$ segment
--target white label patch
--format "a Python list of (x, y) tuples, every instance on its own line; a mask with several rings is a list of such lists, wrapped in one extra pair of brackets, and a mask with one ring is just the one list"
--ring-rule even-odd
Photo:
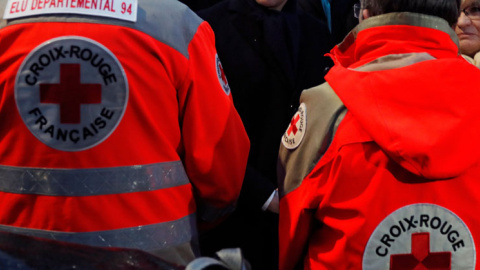
[(287, 129), (282, 138), (282, 142), (285, 148), (293, 150), (297, 148), (300, 144), (304, 137), (306, 130), (306, 124), (307, 119), (306, 110), (306, 104), (302, 103), (293, 117)]
[(399, 209), (392, 213), (380, 223), (371, 236), (365, 248), (363, 259), (363, 269), (389, 269), (393, 270), (408, 269), (466, 269), (471, 270), (475, 269), (476, 259), (475, 247), (472, 236), (467, 226), (456, 214), (445, 208), (431, 204), (412, 204)]
[(229, 95), (230, 93), (230, 89), (226, 76), (224, 72), (223, 67), (217, 53), (215, 60), (216, 58), (216, 69), (219, 82), (223, 89), (226, 94)]
[(35, 15), (50, 14), (76, 14), (107, 17), (134, 22), (137, 20), (137, 14), (138, 0), (8, 0), (4, 14), (4, 19), (9, 19), (18, 18)]
[(53, 148), (65, 151), (81, 151), (92, 147), (102, 142), (114, 131), (124, 114), (128, 98), (128, 85), (126, 76), (122, 67), (117, 59), (106, 47), (95, 41), (81, 37), (69, 36), (50, 40), (38, 46), (26, 57), (18, 72), (15, 85), (15, 97), (18, 110), (24, 122), (29, 129), (40, 141)]

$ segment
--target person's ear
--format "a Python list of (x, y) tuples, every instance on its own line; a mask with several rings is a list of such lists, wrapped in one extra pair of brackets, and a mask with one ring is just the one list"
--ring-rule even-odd
[(362, 12), (362, 18), (365, 19), (369, 18), (370, 17), (369, 10), (367, 9), (363, 9)]

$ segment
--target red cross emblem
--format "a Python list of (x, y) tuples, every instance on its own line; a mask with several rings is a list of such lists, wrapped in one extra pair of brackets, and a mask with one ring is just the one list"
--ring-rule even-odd
[(60, 123), (65, 124), (79, 124), (81, 121), (81, 104), (98, 104), (102, 102), (101, 95), (102, 89), (101, 84), (81, 84), (80, 79), (80, 64), (60, 64), (60, 84), (40, 84), (40, 103), (46, 103), (59, 104), (60, 108)]
[(221, 78), (224, 84), (226, 85), (228, 83), (223, 68), (223, 67), (219, 62), (219, 67)]
[(390, 270), (425, 270), (429, 269), (444, 270), (451, 270), (451, 252), (440, 252), (430, 253), (430, 233), (414, 233), (412, 236), (412, 242), (411, 246), (412, 252), (411, 254), (402, 254), (392, 255), (390, 258)]
[(287, 135), (290, 135), (293, 131), (293, 133), (295, 136), (298, 130), (298, 129), (296, 125), (300, 118), (300, 115), (298, 115), (291, 120), (290, 127), (287, 131)]

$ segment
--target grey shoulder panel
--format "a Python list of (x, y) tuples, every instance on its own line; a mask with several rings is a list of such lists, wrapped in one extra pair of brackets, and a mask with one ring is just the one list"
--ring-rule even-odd
[(104, 24), (115, 25), (131, 28), (142, 32), (161, 42), (166, 44), (178, 51), (188, 58), (188, 45), (193, 38), (203, 20), (186, 6), (177, 0), (138, 0), (137, 22), (131, 22), (103, 17), (72, 14), (65, 15), (61, 14), (55, 14), (34, 16), (10, 20), (5, 20), (3, 17), (7, 2), (6, 0), (0, 0), (0, 29), (13, 24), (37, 22), (80, 22)]
[(300, 186), (303, 180), (312, 170), (326, 151), (331, 142), (336, 129), (346, 113), (346, 109), (343, 104), (328, 83), (323, 84), (303, 91), (300, 99), (300, 103), (304, 103), (306, 107), (306, 129), (304, 137), (302, 141), (296, 149), (287, 149), (283, 144), (280, 146), (278, 170), (280, 196), (284, 196), (295, 189)]
[(7, 21), (3, 18), (7, 2), (6, 0), (1, 0), (0, 3), (0, 29), (4, 28), (7, 25)]

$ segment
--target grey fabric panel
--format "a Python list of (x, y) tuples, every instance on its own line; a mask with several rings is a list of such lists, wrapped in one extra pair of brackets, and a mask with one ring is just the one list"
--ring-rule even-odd
[(196, 219), (194, 214), (182, 218), (174, 221), (136, 227), (105, 231), (83, 232), (79, 233), (75, 232), (65, 232), (41, 230), (0, 225), (0, 231), (8, 232), (30, 236), (55, 240), (59, 241), (99, 247), (109, 247), (132, 248), (139, 249), (151, 252), (188, 243), (192, 243), (196, 241), (197, 237), (196, 224)]
[(21, 194), (31, 194), (57, 196), (85, 196), (115, 194), (134, 192), (151, 191), (184, 185), (190, 183), (181, 161), (124, 167), (120, 167), (89, 169), (46, 169), (4, 166), (0, 166), (0, 191)]
[(307, 124), (305, 137), (298, 147), (294, 150), (290, 150), (281, 145), (279, 153), (279, 162), (278, 171), (280, 196), (282, 197), (300, 186), (304, 178), (308, 175), (318, 162), (330, 145), (335, 130), (344, 115), (346, 110), (339, 98), (327, 83), (322, 84), (322, 85), (308, 89), (302, 92), (300, 102), (306, 103), (307, 113), (306, 111)]
[(405, 67), (425, 61), (437, 59), (427, 53), (409, 53), (407, 54), (395, 54), (383, 56), (376, 59), (366, 64), (355, 69), (356, 71), (367, 72), (385, 70)]
[(0, 0), (0, 29), (5, 27), (7, 25), (7, 21), (3, 19), (3, 17), (5, 10), (7, 2), (7, 0)]
[(74, 14), (70, 15), (64, 15), (58, 14), (35, 16), (10, 20), (7, 21), (3, 19), (4, 10), (7, 2), (2, 0), (0, 4), (0, 29), (8, 25), (37, 22), (79, 22), (105, 24), (116, 25), (131, 28), (140, 31), (173, 48), (178, 51), (188, 59), (188, 46), (203, 20), (186, 6), (177, 0), (138, 0), (138, 7), (137, 22), (131, 22), (108, 18), (104, 17), (79, 15)]

